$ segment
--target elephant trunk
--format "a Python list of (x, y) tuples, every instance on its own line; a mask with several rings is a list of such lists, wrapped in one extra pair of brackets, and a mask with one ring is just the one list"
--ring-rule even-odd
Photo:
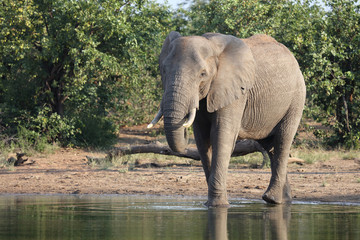
[(165, 124), (165, 122), (164, 121), (165, 132), (167, 141), (169, 146), (172, 150), (176, 152), (182, 153), (184, 152), (186, 148), (188, 143), (187, 132), (185, 128), (183, 127), (182, 126), (176, 129), (173, 128), (168, 126), (170, 124)]
[(184, 152), (188, 142), (187, 129), (192, 123), (194, 121), (196, 109), (198, 107), (196, 104), (196, 99), (198, 105), (198, 101), (195, 96), (195, 100), (190, 98), (184, 94), (188, 91), (181, 90), (181, 91), (174, 89), (167, 89), (164, 94), (163, 104), (162, 107), (164, 119), (164, 126), (166, 138), (169, 146), (173, 151), (178, 152)]

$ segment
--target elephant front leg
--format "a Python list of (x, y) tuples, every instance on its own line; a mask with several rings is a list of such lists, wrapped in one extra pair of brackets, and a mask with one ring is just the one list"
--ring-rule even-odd
[(204, 104), (204, 101), (200, 101), (200, 109), (197, 114), (194, 123), (193, 127), (195, 139), (197, 147), (200, 157), (206, 178), (207, 184), (210, 176), (211, 166), (212, 150), (210, 140), (211, 124), (209, 114), (203, 109), (206, 109), (206, 101)]
[(232, 152), (234, 148), (236, 136), (234, 133), (234, 130), (221, 128), (215, 129), (212, 133), (212, 148), (213, 148), (210, 174), (208, 182), (208, 199), (207, 206), (212, 207), (225, 207), (229, 206), (228, 198), (227, 193), (227, 176), (229, 163)]

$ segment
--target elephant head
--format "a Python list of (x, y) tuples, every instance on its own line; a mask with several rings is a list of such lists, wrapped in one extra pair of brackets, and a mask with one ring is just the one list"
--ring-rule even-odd
[(236, 99), (243, 98), (246, 102), (246, 95), (249, 89), (254, 85), (255, 73), (255, 62), (251, 50), (242, 40), (232, 36), (219, 34), (208, 33), (201, 36), (193, 36), (183, 37), (177, 32), (171, 32), (164, 42), (159, 59), (159, 64), (162, 82), (164, 91), (159, 112), (155, 118), (149, 126), (150, 127), (160, 119), (163, 114), (164, 118), (164, 126), (167, 140), (170, 147), (173, 151), (183, 152), (187, 145), (185, 129), (191, 125), (195, 118), (196, 110), (199, 109), (199, 101), (206, 98), (207, 111), (210, 113), (217, 111), (231, 103)]

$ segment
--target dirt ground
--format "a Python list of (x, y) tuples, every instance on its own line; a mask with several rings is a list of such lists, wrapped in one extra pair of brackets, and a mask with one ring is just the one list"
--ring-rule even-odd
[[(97, 157), (106, 157), (106, 152), (91, 152), (79, 149), (59, 149), (55, 153), (43, 156), (30, 156), (27, 163), (35, 162), (31, 164), (26, 164), (22, 166), (0, 169), (0, 194), (19, 194), (139, 194), (185, 196), (207, 196), (207, 187), (205, 179), (200, 163), (184, 164), (173, 163), (169, 160), (170, 165), (163, 167), (155, 167), (140, 165), (136, 165), (126, 171), (122, 168), (102, 168), (89, 164), (86, 156)], [(335, 158), (310, 164), (299, 165), (294, 163), (288, 165), (289, 180), (292, 188), (292, 195), (295, 201), (355, 202), (360, 202), (360, 156), (354, 159), (344, 160)], [(270, 177), (270, 169), (253, 169), (245, 164), (229, 169), (228, 180), (228, 194), (230, 199), (235, 198), (260, 199), (268, 185)], [(145, 126), (123, 129), (120, 136), (119, 147), (131, 144), (142, 144), (154, 140), (154, 130), (148, 131)]]

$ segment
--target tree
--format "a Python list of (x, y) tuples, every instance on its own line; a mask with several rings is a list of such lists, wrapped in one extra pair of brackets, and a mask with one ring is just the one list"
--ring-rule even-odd
[[(13, 131), (20, 124), (28, 129), (45, 135), (52, 131), (51, 140), (61, 140), (67, 142), (75, 138), (87, 142), (92, 139), (91, 134), (85, 140), (84, 131), (100, 131), (105, 129), (113, 135), (116, 121), (122, 124), (130, 120), (130, 125), (147, 118), (153, 112), (160, 93), (158, 86), (156, 57), (161, 46), (161, 39), (165, 37), (171, 14), (166, 8), (148, 1), (136, 0), (110, 0), (106, 1), (98, 0), (2, 0), (0, 14), (0, 61), (0, 85), (1, 113), (4, 119), (3, 124)], [(60, 126), (61, 121), (64, 129), (51, 130)], [(51, 118), (56, 120), (48, 126)], [(146, 101), (149, 106), (143, 106)], [(127, 111), (126, 115), (120, 111)]]
[(359, 34), (360, 28), (360, 7), (355, 1), (347, 0), (330, 0), (325, 2), (331, 10), (326, 13), (323, 35), (321, 39), (323, 48), (318, 53), (318, 58), (322, 60), (321, 64), (322, 70), (320, 81), (313, 81), (311, 86), (314, 94), (314, 103), (321, 107), (324, 112), (330, 126), (334, 129), (334, 133), (330, 139), (330, 144), (335, 145), (339, 143), (348, 148), (360, 148), (360, 100), (358, 92), (360, 91), (360, 38)]

